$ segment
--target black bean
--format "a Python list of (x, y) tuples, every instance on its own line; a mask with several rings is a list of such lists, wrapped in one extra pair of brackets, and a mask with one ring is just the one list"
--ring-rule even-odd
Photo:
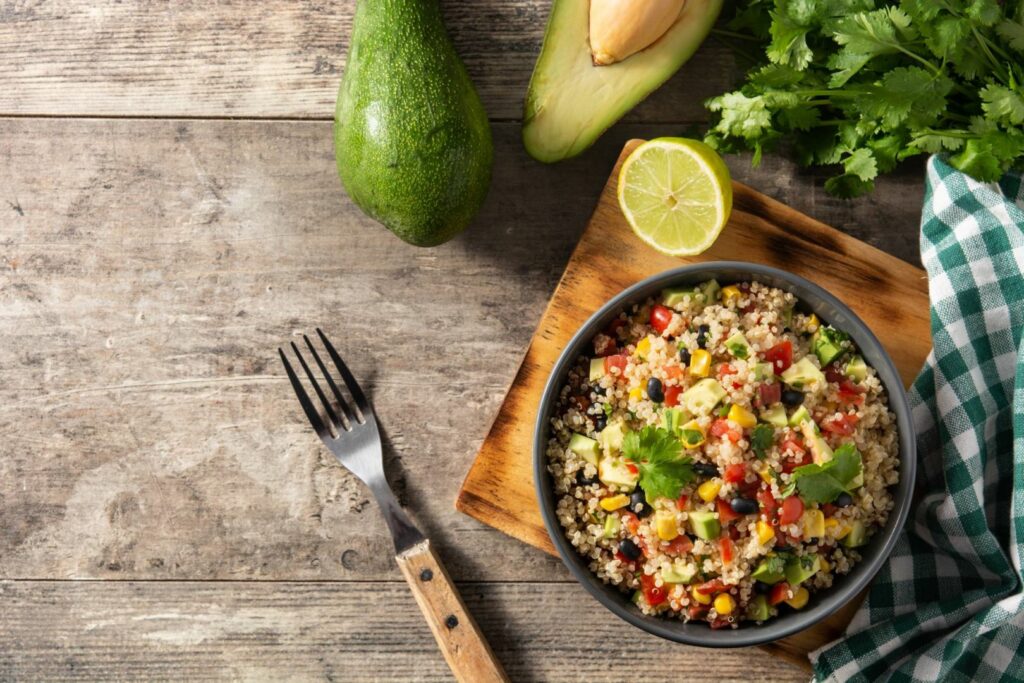
[(698, 327), (697, 342), (699, 349), (706, 349), (707, 343), (707, 337), (710, 332), (710, 326), (705, 324)]
[(594, 418), (594, 428), (596, 432), (602, 431), (606, 428), (607, 424), (607, 418), (603, 412), (600, 416)]
[(660, 379), (653, 377), (648, 380), (647, 389), (648, 398), (656, 403), (660, 403), (664, 401), (664, 396), (663, 385)]
[(647, 502), (646, 496), (643, 490), (638, 487), (631, 494), (628, 508), (642, 518), (648, 516), (653, 512), (653, 508)]
[(599, 482), (598, 478), (596, 476), (588, 477), (584, 474), (584, 469), (578, 469), (576, 475), (576, 481), (577, 485), (582, 486), (588, 486)]
[(704, 463), (698, 462), (693, 465), (693, 469), (697, 474), (709, 478), (719, 476), (719, 470), (715, 465), (708, 463)]
[(784, 389), (781, 394), (781, 400), (784, 405), (792, 407), (801, 405), (804, 400), (804, 395), (801, 391), (793, 389)]
[(773, 586), (770, 584), (764, 583), (760, 581), (754, 581), (754, 589), (756, 593), (763, 594), (767, 594), (772, 590)]
[(853, 502), (853, 498), (849, 493), (843, 492), (834, 500), (833, 504), (841, 508), (850, 506)]
[(746, 515), (758, 513), (759, 508), (757, 502), (751, 499), (740, 497), (736, 497), (731, 500), (730, 505), (735, 513)]
[(619, 545), (619, 551), (630, 561), (634, 561), (640, 558), (642, 554), (640, 547), (635, 542), (630, 539), (623, 539)]
[(679, 352), (679, 357), (680, 361), (684, 366), (688, 366), (691, 360), (691, 353), (687, 348), (682, 348)]

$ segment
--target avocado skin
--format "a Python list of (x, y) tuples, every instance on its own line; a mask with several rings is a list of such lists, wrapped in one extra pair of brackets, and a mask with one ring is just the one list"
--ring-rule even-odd
[(488, 118), (472, 84), (447, 35), (437, 0), (358, 0), (348, 61), (339, 91), (334, 123), (334, 146), (339, 175), (348, 194), (363, 211), (410, 244), (427, 247), (444, 243), (465, 229), (482, 204), (490, 184), (493, 150)]

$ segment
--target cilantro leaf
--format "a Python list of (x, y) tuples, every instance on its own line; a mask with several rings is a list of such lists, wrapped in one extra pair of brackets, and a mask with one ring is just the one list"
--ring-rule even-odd
[(764, 424), (759, 424), (755, 426), (751, 435), (751, 447), (758, 459), (763, 459), (773, 443), (774, 439), (774, 430), (770, 425)]
[(842, 493), (850, 490), (854, 481), (862, 472), (862, 456), (853, 444), (848, 443), (840, 446), (834, 451), (832, 459), (822, 464), (811, 464), (798, 467), (793, 471), (791, 483), (807, 503), (826, 503), (831, 502)]
[(646, 426), (641, 430), (628, 433), (624, 438), (622, 449), (624, 458), (635, 463), (639, 471), (639, 484), (650, 501), (659, 498), (677, 498), (682, 488), (693, 479), (694, 475), (691, 458), (681, 455), (682, 446), (678, 439), (669, 431), (658, 427)]
[(1013, 50), (1024, 53), (1024, 22), (1011, 20), (1007, 19), (999, 23), (996, 27), (996, 31), (1006, 42)]
[(980, 92), (982, 103), (982, 108), (989, 120), (998, 123), (1010, 125), (1018, 125), (1024, 122), (1024, 94), (1001, 85), (989, 84)]

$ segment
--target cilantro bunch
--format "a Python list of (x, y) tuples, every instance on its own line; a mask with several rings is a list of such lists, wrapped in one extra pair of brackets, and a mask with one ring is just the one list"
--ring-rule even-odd
[[(1010, 168), (1024, 169), (1024, 0), (738, 0), (723, 33), (754, 63), (740, 88), (707, 101), (713, 115), (706, 141), (721, 151), (753, 150), (755, 165), (764, 151), (785, 143), (802, 165), (839, 165), (842, 171), (825, 183), (828, 192), (850, 198), (870, 191), (878, 174), (892, 170), (900, 160), (920, 154), (944, 152), (953, 166), (982, 181), (995, 181)], [(757, 47), (757, 55), (749, 55), (750, 46)]]
[(793, 471), (791, 482), (782, 492), (785, 498), (797, 491), (807, 503), (828, 503), (834, 501), (841, 493), (851, 491), (862, 472), (862, 455), (851, 442), (842, 445), (835, 450), (832, 459), (822, 464), (811, 464), (798, 467)]
[(622, 449), (624, 458), (635, 463), (639, 471), (639, 484), (649, 501), (659, 498), (677, 498), (682, 488), (695, 478), (691, 458), (681, 455), (682, 445), (673, 433), (665, 429), (646, 425), (642, 430), (627, 433), (623, 441)]

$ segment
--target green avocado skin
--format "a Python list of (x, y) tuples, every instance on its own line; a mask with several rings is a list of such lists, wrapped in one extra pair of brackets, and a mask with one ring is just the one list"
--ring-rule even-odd
[(351, 198), (364, 212), (412, 245), (434, 246), (447, 241), (465, 229), (485, 199), (490, 184), (493, 150), (489, 121), (478, 96), (445, 30), (438, 0), (358, 0), (348, 61), (339, 91), (334, 124), (335, 153), (340, 179)]

